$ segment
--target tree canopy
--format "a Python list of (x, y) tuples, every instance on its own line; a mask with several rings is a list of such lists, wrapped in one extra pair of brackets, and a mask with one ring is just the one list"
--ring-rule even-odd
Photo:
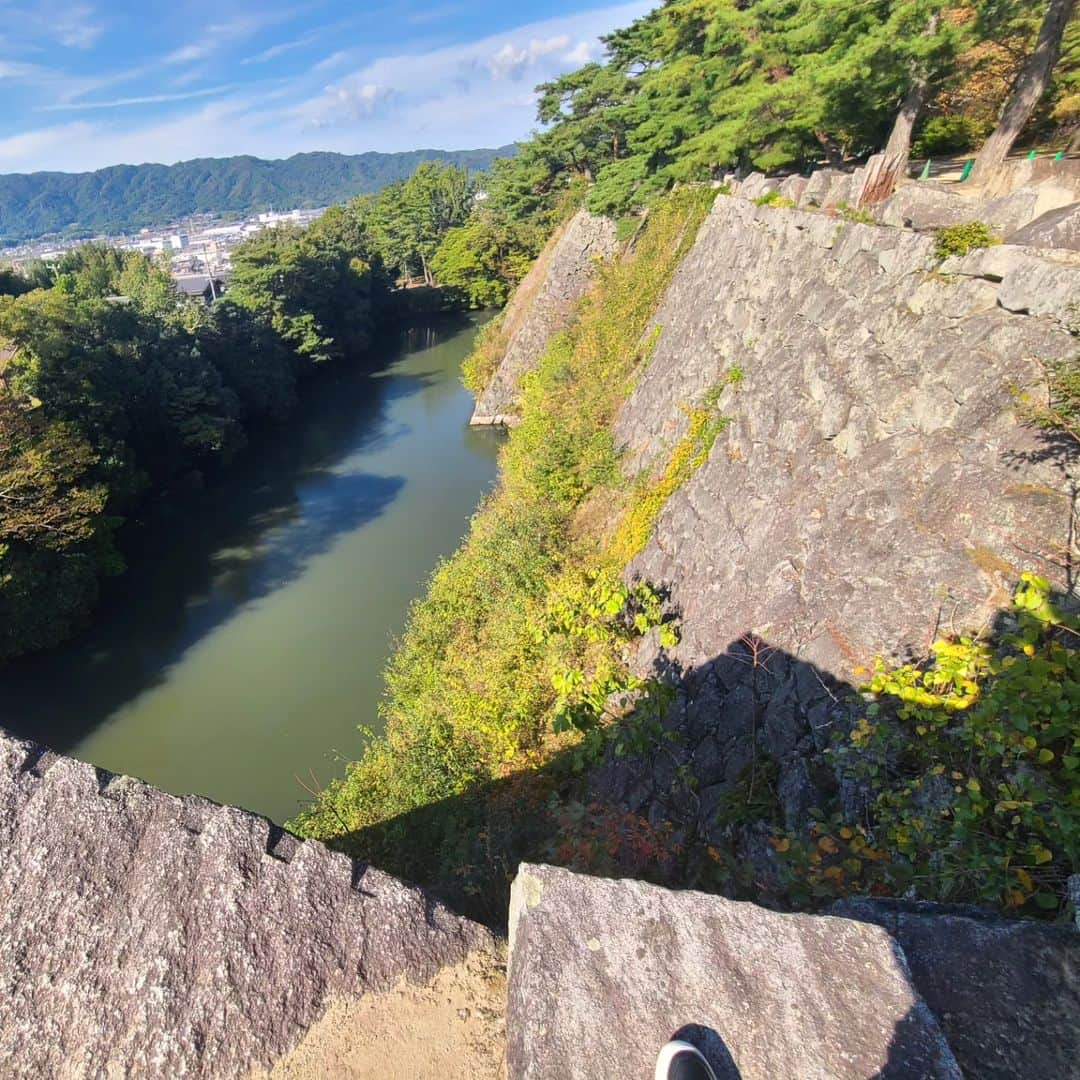
[[(923, 87), (918, 130), (963, 150), (989, 131), (1027, 53), (1032, 50), (1046, 6), (1045, 0), (666, 0), (658, 8), (605, 39), (607, 57), (539, 87), (538, 117), (541, 127), (511, 161), (493, 167), (509, 215), (550, 213), (557, 195), (583, 182), (590, 184), (586, 202), (593, 210), (617, 216), (638, 208), (675, 182), (708, 180), (732, 168), (805, 169), (821, 161), (865, 156), (883, 148), (903, 101), (917, 83)], [(1042, 126), (1080, 124), (1080, 30), (1074, 17), (1039, 120)]]
[(284, 419), (295, 401), (297, 381), (324, 364), (364, 354), (384, 306), (385, 275), (355, 214), (336, 208), (308, 230), (268, 230), (235, 252), (236, 287), (210, 308), (177, 293), (167, 273), (143, 255), (90, 244), (66, 254), (41, 286), (16, 274), (0, 283), (0, 468), (0, 659), (56, 643), (77, 628), (96, 598), (99, 578), (122, 567), (113, 539), (117, 527), (145, 492), (162, 490), (187, 473), (216, 469), (242, 447), (251, 426)]

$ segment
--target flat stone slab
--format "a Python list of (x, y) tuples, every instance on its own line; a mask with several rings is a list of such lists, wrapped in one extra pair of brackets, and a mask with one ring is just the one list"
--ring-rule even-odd
[(649, 1078), (659, 1047), (679, 1031), (697, 1041), (723, 1080), (958, 1080), (962, 1076), (937, 1021), (914, 989), (901, 951), (886, 930), (866, 922), (823, 916), (779, 914), (757, 906), (690, 891), (676, 892), (638, 882), (593, 878), (550, 867), (525, 864), (521, 868), (511, 891), (507, 1061), (510, 1080)]
[(1018, 230), (1009, 237), (1009, 243), (1044, 248), (1062, 248), (1080, 252), (1080, 203), (1073, 203), (1068, 205), (1048, 211)]
[(0, 1077), (240, 1077), (269, 1067), (293, 1047), (332, 1003), (390, 989), (402, 982), (427, 983), (441, 970), (493, 945), (488, 931), (451, 913), (427, 895), (314, 842), (301, 842), (261, 817), (197, 797), (175, 798), (140, 782), (56, 755), (0, 733)]
[(888, 930), (906, 953), (916, 988), (937, 1015), (965, 1075), (980, 1080), (1006, 1080), (1080, 1076), (1080, 936), (1073, 928), (1000, 918), (977, 909), (906, 901), (865, 899), (838, 902), (832, 909), (836, 914), (872, 922)]

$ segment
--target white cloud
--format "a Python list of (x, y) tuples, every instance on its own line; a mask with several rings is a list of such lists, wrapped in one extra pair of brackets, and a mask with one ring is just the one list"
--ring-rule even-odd
[(89, 4), (75, 4), (58, 9), (50, 18), (50, 24), (57, 39), (61, 44), (70, 48), (87, 49), (93, 47), (104, 32), (104, 25), (96, 21), (94, 9)]
[(177, 64), (203, 60), (227, 45), (244, 40), (274, 26), (290, 22), (310, 10), (312, 5), (306, 4), (289, 8), (249, 13), (240, 13), (206, 26), (197, 41), (181, 47), (167, 54), (163, 61), (167, 64)]
[(192, 84), (204, 78), (208, 75), (210, 70), (208, 65), (198, 65), (178, 73), (175, 77), (170, 80), (170, 85), (177, 88), (181, 88)]
[[(472, 42), (378, 58), (347, 70), (353, 52), (332, 53), (305, 74), (247, 85), (244, 90), (215, 87), (205, 101), (183, 105), (181, 97), (168, 94), (179, 114), (140, 123), (131, 123), (132, 110), (118, 110), (119, 116), (96, 111), (94, 122), (79, 122), (25, 133), (0, 142), (0, 171), (49, 169), (84, 170), (122, 162), (172, 162), (197, 157), (243, 154), (278, 158), (309, 150), (334, 150), (346, 153), (372, 149), (386, 152), (427, 147), (451, 149), (501, 145), (524, 137), (535, 122), (534, 86), (576, 66), (590, 42), (594, 58), (600, 55), (597, 37), (647, 12), (652, 0), (632, 0), (621, 5), (538, 22)], [(515, 62), (500, 71), (518, 71), (518, 78), (492, 72), (492, 59), (509, 44)], [(331, 69), (348, 71), (328, 85), (326, 72)], [(134, 103), (148, 94), (119, 99)]]
[(105, 24), (91, 3), (68, 0), (35, 0), (22, 6), (10, 6), (0, 1), (0, 15), (3, 19), (5, 32), (3, 37), (4, 43), (39, 52), (44, 48), (53, 49), (57, 46), (70, 49), (86, 50), (92, 48), (105, 32)]
[(178, 64), (197, 61), (204, 59), (214, 52), (217, 47), (217, 43), (208, 41), (191, 44), (181, 47), (167, 54), (163, 59), (163, 64)]
[(39, 98), (48, 98), (55, 102), (66, 102), (97, 89), (103, 84), (102, 80), (86, 77), (69, 76), (64, 73), (41, 65), (16, 61), (0, 60), (0, 81), (8, 80), (14, 83), (21, 83), (34, 88), (35, 95)]
[(54, 160), (52, 156), (56, 150), (93, 136), (93, 125), (82, 122), (72, 123), (26, 132), (0, 139), (0, 171), (35, 171), (42, 167), (39, 162)]
[(384, 86), (351, 78), (326, 89), (323, 101), (325, 108), (309, 117), (310, 122), (316, 126), (326, 126), (338, 123), (346, 123), (372, 116), (382, 104), (393, 99), (394, 91)]
[(313, 65), (312, 71), (318, 73), (325, 72), (341, 66), (350, 59), (350, 54), (348, 51), (340, 50), (332, 53)]
[(526, 46), (520, 47), (508, 42), (501, 46), (489, 60), (488, 66), (494, 78), (520, 78), (528, 68), (535, 66), (540, 59), (555, 53), (565, 52), (572, 40), (565, 34), (541, 40), (533, 39)]
[[(479, 40), (420, 53), (381, 57), (296, 105), (291, 115), (303, 125), (323, 128), (355, 122), (358, 118), (371, 116), (371, 112), (356, 113), (353, 97), (357, 89), (372, 85), (383, 89), (379, 102), (388, 105), (387, 115), (405, 115), (425, 133), (432, 131), (423, 116), (424, 109), (444, 117), (451, 131), (476, 130), (475, 118), (483, 116), (487, 127), (503, 142), (524, 136), (534, 120), (532, 86), (576, 66), (576, 59), (591, 41), (645, 13), (651, 6), (647, 0), (639, 0), (621, 5), (538, 22)], [(396, 146), (409, 129), (395, 124), (392, 136)], [(530, 90), (523, 94), (521, 84), (527, 84)], [(486, 145), (495, 140), (489, 135)]]
[(408, 18), (409, 24), (420, 26), (457, 16), (468, 9), (463, 5), (457, 4), (452, 4), (441, 7), (432, 8), (412, 13)]
[(37, 65), (15, 61), (8, 61), (0, 60), (0, 79), (7, 79), (21, 81), (38, 81), (50, 75), (49, 69)]
[(248, 65), (268, 62), (286, 53), (305, 47), (318, 39), (321, 35), (316, 33), (307, 35), (301, 38), (287, 41), (274, 45), (252, 56), (243, 58), (240, 62), (244, 65)]
[(96, 110), (175, 102), (223, 94), (235, 88), (232, 84), (184, 92), (147, 95), (99, 101), (38, 106), (36, 111)]
[(600, 52), (599, 45), (583, 39), (577, 43), (574, 48), (565, 54), (563, 60), (572, 68), (577, 68), (595, 60)]

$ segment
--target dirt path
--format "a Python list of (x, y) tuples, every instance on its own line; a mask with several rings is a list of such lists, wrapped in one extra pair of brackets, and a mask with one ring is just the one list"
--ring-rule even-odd
[(442, 970), (428, 987), (402, 985), (385, 994), (333, 1002), (292, 1053), (278, 1062), (268, 1075), (268, 1080), (497, 1080), (502, 1075), (504, 1050), (505, 967), (499, 960), (476, 954), (463, 964)]

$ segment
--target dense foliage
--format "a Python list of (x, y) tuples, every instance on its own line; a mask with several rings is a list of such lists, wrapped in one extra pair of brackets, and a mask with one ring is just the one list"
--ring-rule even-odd
[(374, 249), (388, 271), (401, 281), (443, 286), (450, 291), (451, 300), (475, 308), (500, 306), (525, 272), (548, 233), (543, 223), (521, 222), (494, 204), (489, 190), (498, 191), (498, 169), (493, 177), (474, 176), (463, 168), (437, 163), (424, 163), (406, 180), (389, 186), (377, 196), (357, 198), (349, 207), (370, 233)]
[(174, 165), (121, 165), (83, 174), (44, 173), (0, 175), (0, 242), (8, 244), (56, 232), (82, 236), (130, 231), (143, 227), (161, 226), (196, 213), (243, 215), (265, 210), (328, 206), (364, 193), (375, 192), (410, 175), (424, 161), (439, 159), (474, 170), (486, 169), (496, 156), (504, 156), (513, 149), (506, 146), (498, 150), (453, 151), (421, 150), (393, 154), (371, 153), (344, 155), (324, 152), (298, 154), (284, 160), (268, 161), (248, 156), (187, 161)]
[(213, 470), (239, 450), (251, 425), (285, 418), (294, 403), (297, 381), (320, 365), (361, 352), (368, 343), (387, 289), (364, 232), (345, 211), (332, 211), (307, 231), (269, 230), (235, 252), (235, 288), (211, 308), (177, 294), (168, 275), (143, 256), (93, 244), (77, 249), (61, 260), (46, 289), (15, 277), (0, 301), (0, 475), (0, 659), (56, 643), (77, 627), (96, 599), (99, 577), (123, 567), (112, 540), (116, 527), (142, 495), (166, 488), (190, 472)]
[[(680, 181), (708, 180), (731, 168), (802, 169), (821, 161), (864, 156), (883, 147), (902, 100), (917, 80), (928, 87), (918, 137), (923, 151), (966, 150), (988, 133), (1037, 32), (1046, 3), (1036, 0), (971, 3), (960, 0), (750, 0), (666, 0), (652, 12), (606, 38), (607, 57), (540, 87), (538, 118), (544, 126), (504, 168), (502, 204), (518, 219), (534, 215), (570, 183), (589, 181), (588, 204), (595, 210), (617, 216), (645, 205), (657, 193)], [(1033, 126), (1032, 135), (1066, 140), (1080, 133), (1080, 20), (1074, 18), (1066, 33), (1062, 57)]]
[(839, 809), (815, 825), (810, 842), (800, 835), (774, 838), (795, 897), (827, 897), (854, 891), (901, 894), (912, 888), (922, 897), (950, 902), (974, 901), (1032, 913), (1056, 913), (1067, 901), (1065, 882), (1080, 864), (1080, 653), (1075, 644), (1080, 621), (1055, 606), (1046, 580), (1024, 573), (1015, 595), (1013, 610), (994, 642), (968, 637), (937, 641), (926, 663), (890, 667), (881, 663), (865, 689), (872, 701), (851, 731), (833, 750), (841, 776), (872, 793), (865, 817), (849, 821)]
[(935, 254), (940, 260), (953, 256), (962, 256), (975, 249), (988, 247), (1002, 242), (984, 222), (972, 221), (943, 227), (936, 231)]

